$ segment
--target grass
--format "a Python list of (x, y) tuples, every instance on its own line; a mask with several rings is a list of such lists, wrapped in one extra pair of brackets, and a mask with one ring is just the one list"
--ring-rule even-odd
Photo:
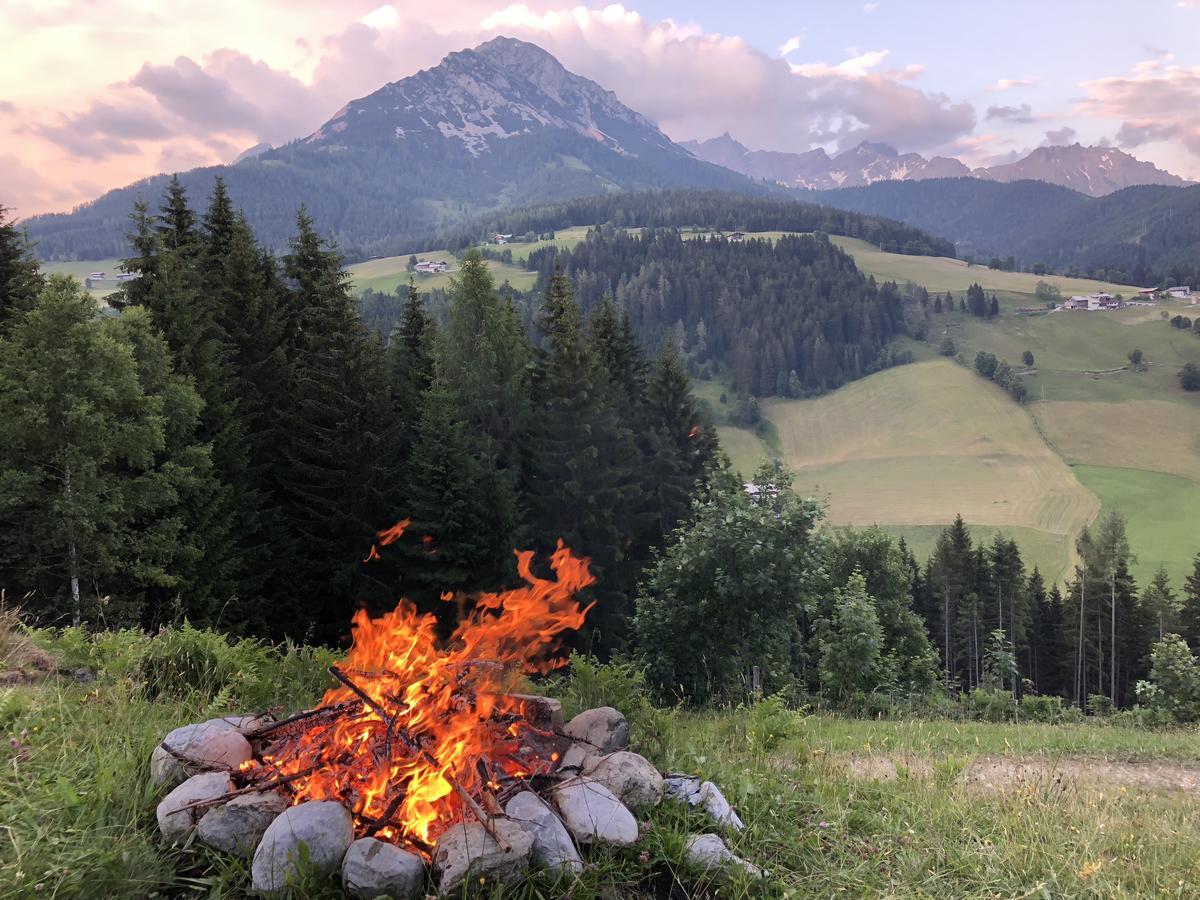
[[(766, 882), (704, 885), (681, 866), (686, 835), (711, 827), (700, 814), (663, 806), (650, 813), (636, 846), (620, 850), (587, 849), (588, 871), (570, 888), (536, 877), (515, 890), (471, 889), (467, 897), (539, 899), (564, 896), (788, 898), (843, 896), (943, 897), (1185, 896), (1200, 879), (1200, 824), (1191, 795), (1145, 787), (1085, 789), (1051, 779), (1014, 781), (1011, 791), (979, 792), (962, 775), (982, 758), (1067, 767), (1081, 760), (1094, 767), (1147, 763), (1185, 768), (1195, 757), (1194, 731), (1140, 731), (1092, 722), (1072, 725), (1006, 724), (941, 720), (862, 720), (791, 712), (774, 703), (699, 711), (652, 709), (633, 684), (597, 677), (595, 667), (580, 667), (581, 674), (556, 686), (570, 711), (610, 701), (630, 713), (634, 746), (665, 770), (692, 771), (718, 783), (749, 826), (729, 841), (734, 851), (770, 871)], [(67, 667), (87, 662), (99, 669), (93, 685), (53, 677), (10, 689), (0, 697), (22, 696), (21, 703), (0, 702), (0, 729), (11, 742), (0, 778), (0, 881), (5, 899), (247, 895), (248, 863), (192, 843), (168, 848), (158, 836), (153, 813), (161, 792), (150, 786), (147, 762), (153, 747), (171, 727), (260, 703), (268, 696), (291, 708), (311, 704), (321, 692), (325, 659), (299, 648), (272, 651), (244, 644), (222, 652), (244, 675), (227, 673), (227, 682), (197, 677), (194, 691), (163, 660), (186, 659), (189, 670), (220, 640), (206, 633), (185, 631), (154, 638), (126, 632), (92, 638), (70, 630), (61, 637), (37, 636)], [(889, 778), (861, 773), (847, 760), (896, 760)], [(304, 884), (294, 897), (339, 897), (334, 879)], [(146, 656), (154, 656), (157, 697), (146, 682)]]
[(860, 269), (881, 279), (893, 280), (901, 283), (911, 281), (937, 292), (952, 291), (963, 292), (973, 283), (979, 283), (987, 290), (1033, 295), (1038, 281), (1045, 281), (1056, 286), (1066, 295), (1106, 291), (1129, 296), (1136, 288), (1084, 278), (1070, 278), (1052, 275), (1039, 276), (1028, 273), (993, 270), (981, 265), (970, 265), (961, 260), (942, 257), (916, 256), (882, 252), (875, 245), (857, 238), (832, 236), (830, 240), (852, 255)]
[[(353, 264), (347, 267), (355, 293), (370, 289), (380, 292), (394, 293), (405, 288), (410, 276), (407, 266), (410, 255), (399, 255)], [(417, 254), (419, 259), (444, 261), (450, 266), (449, 272), (438, 274), (415, 273), (413, 276), (419, 290), (426, 292), (439, 288), (447, 289), (459, 265), (456, 257), (448, 251), (430, 251)], [(508, 281), (514, 289), (523, 291), (531, 289), (536, 281), (536, 273), (494, 260), (488, 260), (487, 265), (498, 285)]]
[(1177, 476), (1134, 469), (1083, 465), (1074, 467), (1080, 481), (1100, 498), (1102, 510), (1118, 509), (1126, 516), (1130, 548), (1138, 559), (1131, 569), (1140, 587), (1147, 585), (1160, 565), (1165, 567), (1176, 589), (1181, 587), (1183, 579), (1192, 572), (1192, 561), (1200, 549), (1200, 483)]
[(1049, 579), (1061, 574), (1067, 562), (1069, 538), (1096, 515), (1099, 504), (1066, 464), (1043, 442), (1028, 413), (997, 388), (951, 361), (936, 360), (899, 367), (867, 377), (813, 401), (767, 401), (762, 407), (779, 432), (781, 457), (797, 474), (797, 488), (829, 498), (829, 520), (832, 524), (879, 525), (896, 529), (911, 529), (918, 548), (928, 545), (930, 531), (961, 513), (969, 523), (1008, 529), (1026, 543)]
[(41, 262), (41, 270), (47, 274), (69, 274), (82, 283), (92, 271), (102, 271), (108, 276), (106, 280), (95, 283), (88, 293), (98, 301), (117, 290), (118, 285), (115, 279), (119, 271), (120, 259), (104, 259), (103, 260), (62, 262)]

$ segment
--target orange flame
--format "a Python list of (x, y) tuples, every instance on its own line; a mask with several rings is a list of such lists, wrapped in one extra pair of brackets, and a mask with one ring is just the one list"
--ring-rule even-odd
[(400, 538), (411, 523), (411, 519), (406, 518), (401, 520), (391, 527), (377, 533), (378, 542), (382, 546), (387, 546)]
[[(561, 636), (582, 626), (590, 606), (582, 608), (574, 595), (594, 582), (587, 559), (574, 556), (560, 541), (550, 563), (555, 579), (543, 579), (532, 573), (533, 552), (517, 552), (518, 571), (526, 585), (512, 590), (481, 595), (444, 646), (436, 640), (436, 617), (420, 614), (406, 599), (383, 617), (371, 620), (363, 609), (354, 614), (354, 645), (339, 666), (373, 702), (367, 703), (345, 685), (326, 692), (321, 707), (351, 704), (352, 713), (267, 744), (263, 761), (282, 776), (313, 770), (291, 782), (295, 802), (332, 798), (352, 808), (361, 831), (379, 823), (385, 811), (393, 813), (376, 836), (407, 839), (426, 846), (463, 811), (453, 780), (476, 797), (498, 778), (523, 776), (552, 768), (557, 755), (531, 759), (521, 740), (527, 725), (505, 693), (521, 675), (544, 674), (566, 662), (561, 652)], [(384, 545), (400, 536), (407, 520), (378, 535)]]

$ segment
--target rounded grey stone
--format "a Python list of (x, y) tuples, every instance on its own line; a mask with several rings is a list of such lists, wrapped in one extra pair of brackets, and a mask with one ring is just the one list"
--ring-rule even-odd
[(175, 842), (182, 840), (194, 829), (198, 820), (207, 809), (186, 808), (190, 803), (218, 798), (232, 790), (232, 782), (227, 772), (209, 772), (196, 775), (176, 786), (156, 807), (156, 816), (160, 832), (169, 840)]
[(279, 794), (269, 791), (239, 795), (223, 804), (210, 809), (202, 815), (197, 826), (197, 838), (213, 848), (229, 853), (248, 854), (253, 852), (270, 824), (288, 808), (287, 800)]
[(418, 900), (424, 896), (425, 866), (421, 858), (388, 843), (372, 838), (362, 838), (351, 844), (344, 857), (342, 865), (342, 884), (347, 894), (359, 900), (372, 900), (385, 896), (391, 900)]
[(580, 844), (595, 843), (606, 843), (625, 846), (634, 843), (638, 836), (638, 825), (631, 812), (603, 785), (581, 776), (560, 783), (551, 790), (551, 797), (569, 831)]
[[(150, 764), (152, 780), (157, 785), (177, 783), (188, 776), (187, 767), (175, 754), (185, 757), (201, 769), (207, 768), (233, 770), (251, 758), (252, 750), (248, 741), (230, 725), (221, 720), (211, 720), (206, 722), (182, 726), (171, 731), (153, 751)], [(173, 753), (169, 752), (161, 745), (166, 745)]]
[(583, 869), (583, 863), (578, 850), (563, 822), (550, 806), (536, 794), (531, 791), (522, 791), (508, 801), (505, 811), (509, 818), (519, 823), (533, 837), (532, 858), (535, 867), (561, 873), (579, 874)]
[(465, 883), (480, 884), (489, 888), (496, 884), (511, 886), (519, 884), (524, 880), (528, 871), (533, 839), (517, 822), (502, 818), (493, 818), (490, 823), (500, 836), (509, 846), (507, 850), (501, 847), (479, 822), (459, 822), (451, 826), (438, 838), (433, 855), (433, 861), (439, 896), (458, 895)]
[(618, 751), (601, 757), (594, 757), (586, 760), (583, 766), (583, 774), (605, 786), (630, 809), (641, 810), (653, 808), (661, 802), (664, 791), (664, 780), (654, 765), (640, 755), (629, 751)]
[(604, 754), (628, 748), (629, 728), (625, 717), (617, 710), (611, 707), (598, 707), (580, 713), (569, 721), (564, 728), (564, 733), (575, 740), (584, 741), (596, 747)]
[(740, 871), (755, 879), (761, 878), (765, 875), (761, 869), (730, 851), (722, 838), (714, 833), (690, 836), (685, 849), (684, 859), (688, 867), (702, 874), (711, 874), (715, 872), (725, 872)]
[(353, 821), (350, 812), (339, 803), (331, 801), (309, 801), (289, 808), (275, 819), (267, 829), (254, 855), (251, 869), (253, 889), (261, 893), (278, 893), (301, 876), (304, 864), (318, 876), (326, 876), (339, 870), (345, 853), (353, 841)]

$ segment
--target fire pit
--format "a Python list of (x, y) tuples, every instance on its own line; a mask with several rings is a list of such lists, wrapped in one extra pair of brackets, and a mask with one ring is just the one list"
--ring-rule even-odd
[[(317, 707), (277, 721), (268, 716), (228, 717), (175, 729), (154, 752), (150, 771), (159, 784), (178, 784), (157, 808), (159, 827), (169, 840), (182, 840), (195, 831), (200, 840), (224, 852), (253, 854), (253, 887), (260, 892), (280, 891), (307, 868), (327, 875), (341, 868), (344, 888), (352, 896), (423, 897), (429, 868), (440, 894), (456, 893), (467, 879), (511, 882), (524, 878), (531, 865), (573, 875), (584, 868), (579, 847), (594, 843), (626, 845), (638, 840), (638, 827), (631, 810), (649, 809), (667, 796), (706, 809), (717, 825), (740, 830), (741, 824), (713, 784), (681, 776), (664, 777), (644, 758), (628, 751), (628, 726), (617, 709), (588, 709), (564, 725), (559, 702), (515, 691), (522, 676), (547, 673), (565, 662), (560, 637), (580, 627), (588, 610), (575, 597), (594, 580), (586, 562), (561, 545), (550, 560), (553, 580), (532, 574), (533, 553), (518, 553), (518, 570), (526, 585), (510, 591), (482, 595), (445, 645), (435, 639), (435, 616), (419, 614), (407, 601), (379, 619), (355, 615), (353, 646), (346, 658), (328, 670), (337, 682)], [(406, 523), (379, 535), (394, 540)]]

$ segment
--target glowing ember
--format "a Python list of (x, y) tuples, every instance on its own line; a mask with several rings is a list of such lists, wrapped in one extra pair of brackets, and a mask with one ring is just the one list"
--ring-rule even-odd
[[(345, 659), (331, 670), (343, 685), (325, 694), (321, 706), (297, 722), (265, 738), (260, 776), (286, 779), (294, 800), (338, 800), (353, 811), (359, 831), (427, 847), (447, 825), (464, 815), (464, 807), (495, 806), (495, 794), (506, 780), (535, 776), (555, 768), (559, 755), (518, 712), (518, 703), (505, 695), (523, 674), (544, 674), (564, 663), (559, 637), (582, 626), (588, 608), (581, 608), (574, 595), (593, 582), (586, 559), (576, 557), (560, 543), (550, 562), (555, 580), (539, 579), (531, 572), (532, 552), (517, 552), (519, 573), (527, 585), (510, 591), (481, 595), (444, 647), (435, 638), (435, 617), (421, 614), (407, 601), (375, 621), (360, 610), (355, 616), (353, 646)], [(378, 535), (378, 547), (399, 539), (407, 520)], [(379, 557), (375, 546), (368, 560)]]

